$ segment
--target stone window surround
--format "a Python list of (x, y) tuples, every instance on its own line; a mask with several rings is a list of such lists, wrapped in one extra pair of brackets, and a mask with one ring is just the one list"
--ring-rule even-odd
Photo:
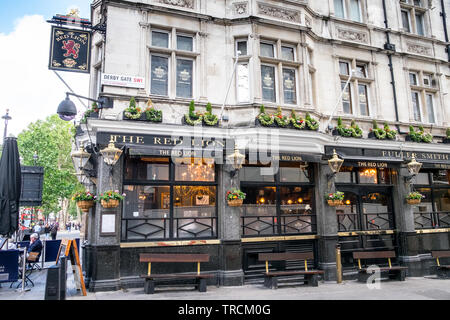
[(336, 14), (336, 10), (334, 7), (334, 0), (330, 0), (330, 7), (332, 8), (331, 13), (333, 17), (339, 19), (343, 19), (347, 21), (350, 21), (358, 23), (366, 23), (367, 18), (366, 17), (367, 7), (366, 0), (358, 0), (360, 20), (359, 21), (353, 20), (348, 16), (348, 13), (350, 6), (349, 0), (342, 0), (344, 9), (344, 17), (338, 17)]
[[(356, 70), (356, 65), (365, 65), (366, 77), (360, 77), (356, 75), (353, 75), (349, 85), (351, 88), (350, 92), (351, 96), (351, 103), (353, 107), (353, 113), (350, 115), (360, 118), (365, 118), (369, 119), (374, 116), (373, 99), (372, 100), (374, 87), (372, 85), (375, 81), (373, 77), (374, 71), (371, 66), (371, 62), (362, 60), (358, 60), (355, 58), (351, 58), (339, 56), (336, 56), (337, 71), (339, 75), (338, 90), (339, 94), (342, 90), (341, 87), (341, 83), (345, 82), (349, 79), (349, 75), (344, 75), (340, 73), (340, 69), (339, 62), (345, 62), (349, 64), (350, 73), (352, 69)], [(366, 85), (367, 91), (367, 95), (366, 97), (368, 105), (367, 107), (368, 111), (368, 115), (360, 115), (360, 108), (358, 96), (359, 94), (359, 84)], [(341, 105), (339, 110), (342, 114), (347, 115), (343, 110), (343, 105), (341, 101)]]
[[(408, 99), (410, 107), (410, 121), (414, 123), (421, 123), (432, 124), (437, 125), (439, 117), (437, 115), (437, 94), (439, 91), (437, 83), (437, 77), (435, 73), (425, 71), (421, 70), (411, 69), (405, 69), (407, 79), (408, 87)], [(419, 92), (419, 109), (421, 121), (414, 120), (414, 112), (412, 100), (412, 92)], [(426, 95), (431, 94), (433, 98), (433, 103), (434, 123), (429, 123), (428, 113), (424, 112), (427, 110)], [(423, 80), (425, 76), (430, 76), (431, 80), (436, 80), (436, 84), (434, 87), (431, 83), (430, 86), (425, 86)], [(411, 84), (409, 77), (411, 73), (416, 75), (417, 85)]]
[[(411, 3), (407, 3), (400, 1), (398, 2), (399, 10), (399, 29), (404, 32), (426, 37), (430, 34), (429, 29), (429, 25), (426, 18), (427, 18), (428, 9), (424, 5), (424, 0), (421, 1), (421, 6), (416, 6), (412, 0)], [(417, 32), (416, 13), (422, 15), (422, 19), (423, 35), (421, 35)], [(408, 15), (409, 31), (408, 31), (403, 28), (403, 24), (402, 11), (407, 11)]]
[[(156, 25), (151, 25), (149, 29), (149, 45), (147, 46), (148, 54), (147, 58), (148, 64), (148, 71), (145, 73), (149, 75), (149, 79), (151, 79), (151, 56), (154, 55), (169, 58), (168, 91), (168, 96), (163, 96), (151, 94), (151, 83), (149, 80), (148, 88), (150, 95), (154, 97), (165, 97), (171, 99), (195, 100), (199, 86), (197, 73), (200, 53), (196, 51), (199, 47), (198, 40), (199, 42), (198, 32), (174, 28), (161, 27)], [(176, 81), (177, 59), (193, 60), (192, 91), (192, 98), (186, 98), (178, 97), (176, 91)], [(168, 33), (169, 37), (169, 46), (168, 48), (152, 46), (152, 32), (154, 31)], [(177, 50), (177, 35), (184, 36), (188, 36), (193, 38), (193, 51)]]
[[(258, 52), (258, 58), (261, 65), (275, 66), (275, 80), (276, 100), (275, 102), (262, 100), (263, 103), (268, 106), (286, 106), (287, 108), (298, 107), (305, 104), (305, 108), (312, 108), (311, 99), (305, 99), (308, 94), (301, 94), (305, 89), (300, 85), (306, 83), (309, 79), (304, 79), (305, 77), (302, 70), (305, 65), (300, 57), (304, 56), (303, 50), (304, 44), (300, 43), (287, 42), (280, 39), (276, 39), (265, 37), (260, 37), (259, 41), (256, 42), (258, 47), (252, 52)], [(279, 80), (283, 78), (283, 68), (295, 69), (296, 79), (296, 104), (285, 104), (284, 99), (283, 82)], [(262, 56), (261, 57), (259, 45), (261, 43), (269, 43), (274, 45), (274, 58)], [(294, 61), (281, 59), (281, 46), (294, 47)], [(315, 69), (310, 65), (310, 70), (314, 73)], [(258, 79), (260, 76), (260, 70), (258, 67)], [(259, 79), (259, 86), (261, 83), (261, 79)]]

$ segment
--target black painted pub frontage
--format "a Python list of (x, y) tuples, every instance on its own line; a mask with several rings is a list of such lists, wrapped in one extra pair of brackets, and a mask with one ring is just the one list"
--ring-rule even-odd
[[(117, 209), (106, 209), (97, 204), (89, 214), (83, 266), (90, 291), (117, 290), (121, 288), (143, 286), (143, 281), (139, 276), (146, 273), (147, 264), (139, 263), (139, 253), (209, 253), (211, 262), (202, 264), (202, 272), (216, 275), (210, 281), (210, 285), (238, 285), (262, 281), (265, 268), (264, 261), (258, 261), (258, 254), (266, 252), (314, 252), (314, 261), (309, 261), (311, 266), (325, 271), (324, 280), (336, 280), (336, 245), (340, 245), (344, 277), (351, 278), (357, 274), (357, 264), (352, 258), (352, 252), (363, 250), (396, 250), (398, 264), (407, 265), (410, 277), (432, 274), (435, 263), (430, 254), (431, 250), (448, 250), (450, 246), (450, 151), (437, 146), (419, 151), (402, 147), (388, 149), (380, 142), (356, 147), (344, 142), (338, 144), (326, 135), (314, 142), (320, 148), (284, 148), (288, 144), (280, 140), (280, 151), (276, 154), (268, 152), (270, 159), (278, 161), (274, 171), (271, 164), (255, 156), (248, 145), (238, 149), (247, 157), (241, 169), (237, 170), (224, 160), (239, 140), (238, 136), (223, 138), (214, 134), (176, 140), (171, 135), (155, 134), (141, 134), (130, 130), (126, 132), (97, 131), (97, 145), (106, 146), (111, 139), (124, 151), (117, 164), (111, 168), (98, 158), (93, 165), (97, 173), (97, 192), (116, 189), (126, 194), (125, 199)], [(154, 264), (151, 272), (192, 272), (195, 266), (188, 264)], [(247, 195), (241, 208), (227, 206), (226, 191), (239, 187)], [(343, 205), (332, 207), (327, 204), (325, 195), (336, 190), (345, 192)], [(339, 172), (332, 176), (328, 163), (334, 150), (344, 162)], [(411, 179), (406, 166), (413, 156), (423, 164), (420, 173)], [(404, 197), (411, 191), (418, 191), (426, 196), (419, 205), (408, 205)], [(269, 268), (282, 270), (299, 267), (304, 261), (289, 261), (285, 263), (272, 263)], [(190, 152), (180, 151), (177, 147), (188, 141)]]

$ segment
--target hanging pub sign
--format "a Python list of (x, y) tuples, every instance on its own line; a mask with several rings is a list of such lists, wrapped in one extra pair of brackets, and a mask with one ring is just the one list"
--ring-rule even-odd
[(49, 65), (50, 70), (68, 71), (73, 72), (90, 73), (91, 34), (89, 31), (78, 30), (74, 29), (69, 29), (56, 26), (52, 26)]

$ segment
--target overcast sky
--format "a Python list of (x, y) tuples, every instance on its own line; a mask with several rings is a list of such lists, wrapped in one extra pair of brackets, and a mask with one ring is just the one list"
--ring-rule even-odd
[[(1, 0), (0, 6), (0, 117), (6, 113), (6, 109), (10, 110), (9, 114), (12, 118), (8, 125), (8, 134), (16, 136), (32, 122), (56, 113), (58, 105), (65, 97), (65, 93), (68, 89), (48, 67), (51, 25), (45, 21), (57, 14), (67, 14), (70, 8), (78, 8), (82, 18), (90, 18), (90, 0), (21, 0), (7, 1)], [(61, 76), (76, 93), (84, 96), (88, 96), (89, 75), (58, 71)], [(77, 107), (78, 113), (83, 113), (85, 109), (76, 98), (72, 98)], [(0, 135), (3, 139), (4, 121), (0, 119)]]

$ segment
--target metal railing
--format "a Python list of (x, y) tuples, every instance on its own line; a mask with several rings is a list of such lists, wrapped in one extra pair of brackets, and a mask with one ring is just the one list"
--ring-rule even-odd
[[(217, 217), (192, 217), (184, 218), (170, 218), (122, 219), (123, 228), (122, 233), (122, 241), (168, 240), (181, 239), (212, 238), (217, 237), (217, 229), (216, 227)], [(171, 223), (172, 225), (172, 231), (173, 235), (171, 237)]]
[(415, 229), (429, 229), (446, 228), (450, 227), (450, 212), (414, 212), (414, 217)]
[(242, 225), (242, 236), (261, 236), (287, 234), (307, 234), (316, 232), (316, 216), (311, 214), (306, 215), (304, 214), (290, 214), (288, 215), (283, 215), (279, 216), (275, 215), (251, 216), (245, 216), (241, 217)]

